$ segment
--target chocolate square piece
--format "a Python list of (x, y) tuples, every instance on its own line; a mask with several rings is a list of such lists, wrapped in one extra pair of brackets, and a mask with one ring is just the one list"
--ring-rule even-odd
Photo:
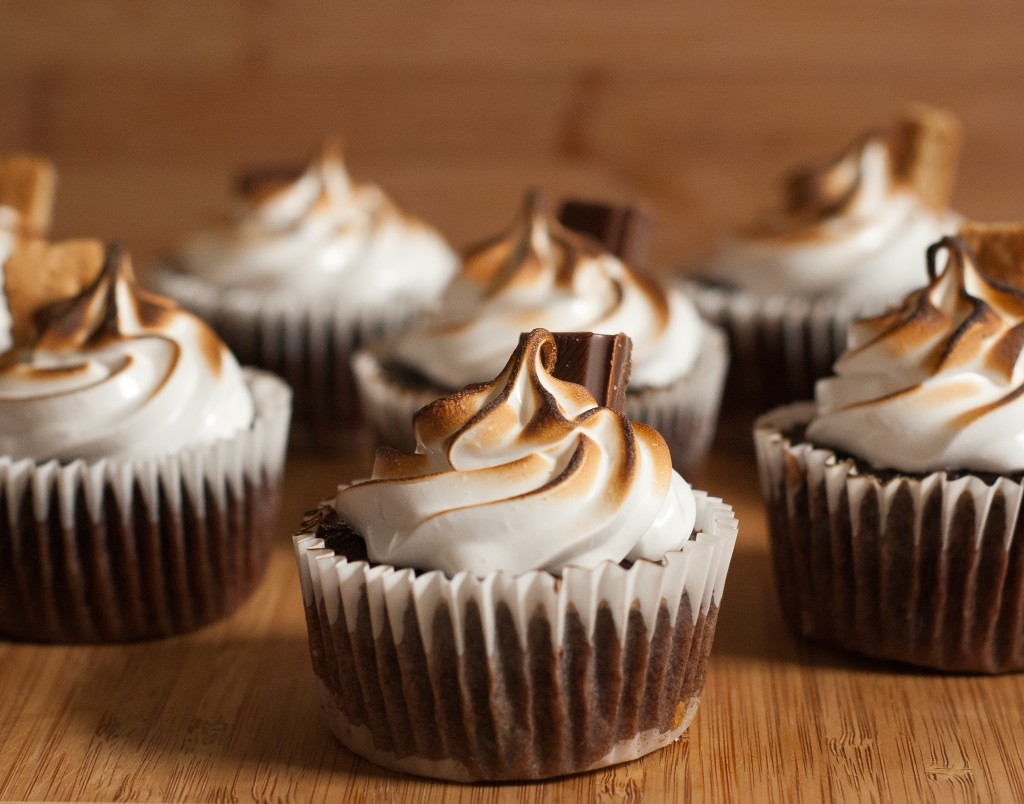
[(557, 332), (552, 334), (555, 340), (557, 352), (553, 375), (559, 379), (583, 385), (594, 395), (599, 405), (611, 408), (620, 413), (624, 410), (627, 389), (631, 368), (631, 340), (626, 334), (609, 335), (586, 332)]
[(632, 205), (615, 205), (570, 199), (563, 203), (558, 215), (559, 222), (567, 228), (585, 234), (598, 241), (607, 249), (632, 267), (643, 267), (648, 255), (653, 227), (653, 217), (646, 212)]

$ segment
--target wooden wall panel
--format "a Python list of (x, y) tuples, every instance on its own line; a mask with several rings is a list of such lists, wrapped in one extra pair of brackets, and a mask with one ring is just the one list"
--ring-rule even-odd
[(1019, 216), (1024, 142), (1018, 135), (1024, 110), (1023, 18), (1012, 3), (988, 3), (978, 10), (955, 2), (746, 3), (588, 2), (489, 4), (464, 0), (429, 3), (348, 4), (229, 0), (225, 2), (0, 2), (0, 148), (37, 148), (54, 155), (63, 173), (56, 232), (120, 234), (144, 255), (155, 253), (224, 204), (232, 170), (240, 164), (299, 160), (328, 131), (343, 135), (354, 175), (378, 181), (462, 244), (488, 233), (507, 218), (524, 186), (537, 182), (555, 194), (574, 191), (647, 200), (661, 217), (654, 257), (663, 266), (709, 251), (720, 234), (770, 200), (777, 175), (794, 162), (829, 155), (864, 128), (886, 122), (906, 101), (923, 100), (948, 106), (966, 119), (967, 143), (956, 203), (978, 218)]

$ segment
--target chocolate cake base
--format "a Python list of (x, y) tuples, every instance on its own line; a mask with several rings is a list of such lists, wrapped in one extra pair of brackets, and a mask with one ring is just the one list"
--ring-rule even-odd
[(767, 507), (772, 561), (783, 612), (792, 629), (804, 637), (874, 657), (955, 672), (996, 673), (1024, 670), (1024, 516), (1020, 516), (1024, 487), (1019, 476), (974, 475), (960, 471), (918, 475), (873, 471), (861, 462), (792, 438), (813, 415), (813, 404), (783, 407), (759, 419), (755, 430), (762, 487)]

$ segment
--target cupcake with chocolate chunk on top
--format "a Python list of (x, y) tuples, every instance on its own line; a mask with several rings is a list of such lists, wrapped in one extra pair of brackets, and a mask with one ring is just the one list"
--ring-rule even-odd
[[(349, 749), (383, 766), (411, 773), (457, 780), (537, 779), (587, 770), (640, 757), (678, 739), (696, 712), (737, 527), (729, 506), (692, 489), (672, 468), (667, 445), (657, 433), (596, 400), (619, 405), (624, 395), (626, 337), (537, 330), (525, 336), (497, 378), (432, 402), (415, 415), (416, 453), (380, 448), (371, 478), (343, 487), (311, 515), (295, 538), (315, 676), (331, 729)], [(588, 378), (593, 390), (559, 377)]]
[(435, 230), (401, 210), (375, 185), (353, 182), (343, 165), (338, 144), (329, 142), (305, 168), (255, 171), (239, 179), (233, 212), (223, 223), (188, 237), (154, 277), (158, 289), (211, 322), (242, 361), (269, 369), (284, 377), (295, 389), (296, 436), (321, 447), (356, 431), (361, 422), (349, 364), (351, 352), (367, 341), (408, 328), (421, 311), (434, 303), (456, 268), (457, 257)]
[(827, 375), (833, 362), (844, 349), (847, 325), (855, 315), (875, 314), (919, 285), (917, 265), (925, 248), (942, 236), (954, 233), (961, 219), (949, 207), (961, 142), (961, 125), (949, 112), (914, 104), (887, 129), (863, 135), (833, 161), (797, 170), (786, 179), (779, 205), (726, 240), (696, 281), (685, 283), (702, 314), (728, 330), (733, 359), (726, 391), (726, 410), (746, 412), (748, 421), (756, 414), (778, 404), (810, 398), (816, 379)]
[(3, 300), (10, 315), (0, 369), (0, 636), (47, 642), (109, 642), (154, 637), (191, 630), (224, 615), (244, 600), (261, 576), (268, 560), (288, 426), (290, 392), (280, 380), (262, 372), (244, 371), (210, 328), (169, 301), (137, 288), (127, 256), (116, 246), (106, 250), (96, 241), (48, 243), (38, 238), (19, 238), (2, 257)]
[(783, 610), (795, 630), (808, 637), (873, 656), (950, 671), (997, 673), (1024, 669), (1024, 395), (1024, 225), (969, 225), (928, 250), (928, 284), (882, 315), (853, 322), (849, 348), (835, 364), (835, 376), (818, 382), (817, 403), (783, 407), (759, 419), (755, 432), (762, 485), (768, 507), (772, 553)]
[(466, 253), (461, 271), (447, 289), (438, 310), (409, 332), (371, 345), (355, 355), (353, 367), (365, 409), (382, 443), (408, 449), (414, 445), (410, 423), (417, 409), (470, 383), (486, 382), (499, 373), (521, 332), (538, 326), (556, 330), (627, 334), (633, 341), (633, 368), (625, 414), (658, 430), (668, 442), (676, 468), (693, 468), (704, 458), (713, 433), (728, 359), (723, 333), (702, 320), (686, 296), (640, 274), (592, 238), (567, 229), (551, 217), (539, 192), (531, 192), (509, 230)]

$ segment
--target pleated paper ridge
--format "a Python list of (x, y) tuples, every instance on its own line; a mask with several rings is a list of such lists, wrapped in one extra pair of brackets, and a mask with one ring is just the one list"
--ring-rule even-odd
[(1021, 515), (1022, 483), (1003, 477), (990, 483), (973, 475), (954, 477), (945, 472), (883, 479), (859, 472), (853, 460), (840, 458), (831, 450), (791, 441), (782, 434), (795, 425), (808, 422), (814, 407), (806, 403), (784, 407), (760, 419), (755, 432), (762, 489), (767, 503), (772, 555), (783, 611), (795, 630), (808, 637), (873, 656), (953, 671), (993, 673), (1024, 669), (1024, 519)]
[(536, 570), (516, 576), (498, 572), (479, 579), (463, 572), (453, 577), (344, 560), (308, 531), (294, 537), (314, 664), (331, 728), (349, 748), (389, 767), (457, 779), (530, 779), (568, 773), (636, 757), (678, 738), (696, 711), (737, 526), (729, 506), (698, 492), (698, 527), (705, 531), (660, 563), (640, 561), (627, 569), (609, 562), (592, 570), (567, 568), (561, 579)]
[(183, 306), (210, 322), (242, 363), (259, 366), (282, 376), (295, 390), (294, 409), (295, 435), (302, 441), (319, 447), (336, 442), (345, 443), (344, 434), (359, 426), (361, 419), (350, 363), (352, 354), (363, 345), (411, 327), (424, 305), (398, 299), (381, 308), (352, 310), (345, 298), (319, 297), (304, 299), (269, 290), (219, 287), (203, 280), (165, 267), (155, 272), (158, 290), (178, 300)]
[(761, 296), (738, 289), (721, 287), (697, 281), (681, 281), (680, 286), (695, 303), (702, 316), (725, 329), (729, 336), (731, 356), (731, 370), (726, 385), (726, 397), (730, 403), (763, 411), (776, 405), (812, 398), (816, 379), (830, 374), (834, 361), (845, 349), (849, 322), (860, 310), (836, 298), (778, 294)]
[(230, 438), (150, 459), (34, 463), (0, 456), (0, 633), (38, 641), (120, 641), (187, 631), (226, 613), (247, 595), (265, 568), (287, 442), (290, 392), (278, 378), (247, 368), (244, 373), (254, 399), (257, 417), (252, 427)]

